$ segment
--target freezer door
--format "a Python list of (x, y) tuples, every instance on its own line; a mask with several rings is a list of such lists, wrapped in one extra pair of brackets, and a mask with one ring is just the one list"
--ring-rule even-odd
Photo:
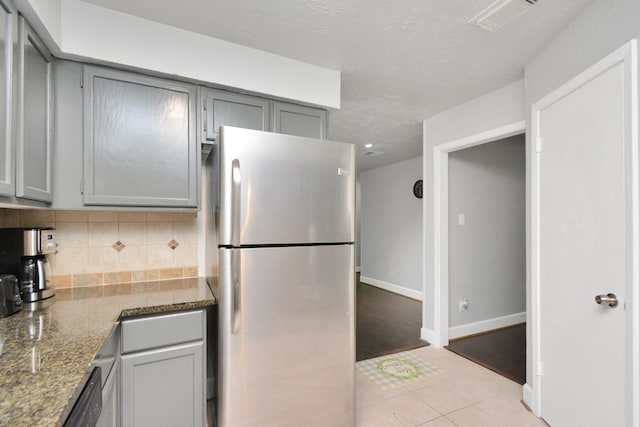
[(352, 245), (300, 247), (235, 249), (220, 249), (221, 269), (219, 312), (219, 362), (218, 427), (300, 427), (355, 426), (354, 411), (355, 340), (354, 333), (354, 270)]
[(246, 245), (349, 242), (354, 241), (354, 196), (355, 178), (354, 145), (231, 127), (221, 127), (220, 136), (220, 245)]

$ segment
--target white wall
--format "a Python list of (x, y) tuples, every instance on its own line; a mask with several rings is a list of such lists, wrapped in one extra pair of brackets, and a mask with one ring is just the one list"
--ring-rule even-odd
[[(525, 68), (525, 97), (528, 111), (533, 103), (564, 83), (633, 38), (640, 38), (640, 0), (594, 0), (592, 4), (531, 61)], [(527, 383), (531, 385), (533, 376), (531, 363), (532, 359), (530, 333), (527, 333)], [(527, 278), (528, 294), (530, 287), (530, 277)], [(531, 313), (528, 299), (527, 313)]]
[(528, 106), (553, 90), (630, 40), (634, 38), (640, 38), (640, 2), (636, 0), (594, 0), (592, 4), (530, 62), (525, 69), (526, 101)]
[(266, 95), (272, 97), (332, 108), (340, 108), (340, 72), (302, 62), (129, 15), (77, 0), (57, 0), (49, 3), (42, 0), (19, 0), (18, 7), (33, 24), (58, 57), (110, 64), (128, 68), (150, 71)]
[(435, 259), (434, 236), (434, 215), (435, 197), (432, 184), (435, 180), (434, 163), (434, 147), (439, 145), (481, 133), (514, 123), (525, 120), (524, 103), (524, 81), (517, 81), (493, 92), (469, 101), (425, 120), (423, 124), (423, 165), (425, 185), (424, 190), (423, 232), (424, 236), (424, 285), (423, 326), (422, 335), (426, 340), (435, 335), (435, 322), (436, 311), (434, 303), (435, 299), (434, 264)]
[(422, 156), (387, 166), (362, 172), (360, 177), (361, 197), (361, 281), (418, 299), (422, 299), (422, 201), (413, 195), (413, 186), (416, 180), (422, 179)]
[[(484, 329), (474, 329), (472, 333), (478, 333), (491, 328), (489, 320), (507, 316), (521, 321), (525, 310), (526, 250), (525, 229), (525, 139), (524, 134), (449, 153), (449, 327), (461, 334), (450, 333), (451, 337), (466, 335), (464, 331), (476, 322), (482, 322)], [(460, 312), (458, 304), (461, 298), (467, 298), (469, 303), (468, 310)], [(464, 224), (460, 224), (459, 217), (464, 214)]]

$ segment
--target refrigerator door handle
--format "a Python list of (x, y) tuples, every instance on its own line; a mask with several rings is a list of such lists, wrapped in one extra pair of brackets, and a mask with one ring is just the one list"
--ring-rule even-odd
[(240, 227), (241, 205), (241, 173), (239, 159), (232, 159), (232, 169), (231, 173), (232, 177), (231, 206), (231, 245), (234, 247), (240, 247)]
[(230, 312), (231, 314), (231, 328), (232, 334), (236, 335), (240, 331), (241, 309), (241, 254), (239, 249), (231, 249), (231, 308)]

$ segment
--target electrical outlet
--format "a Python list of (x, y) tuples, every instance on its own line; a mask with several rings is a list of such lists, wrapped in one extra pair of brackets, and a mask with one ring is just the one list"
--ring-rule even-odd
[(459, 310), (460, 312), (468, 310), (469, 305), (468, 300), (468, 298), (464, 298), (459, 300)]

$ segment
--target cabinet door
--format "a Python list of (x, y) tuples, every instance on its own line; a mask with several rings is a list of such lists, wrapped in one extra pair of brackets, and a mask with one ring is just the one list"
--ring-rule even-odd
[(326, 111), (320, 109), (278, 102), (273, 102), (273, 131), (277, 133), (283, 133), (298, 136), (322, 139), (326, 139)]
[(18, 109), (16, 148), (16, 196), (48, 202), (52, 201), (51, 159), (52, 155), (51, 132), (51, 65), (52, 59), (45, 47), (21, 15), (20, 15), (18, 34)]
[(12, 6), (3, 0), (0, 0), (0, 58), (2, 58), (2, 62), (0, 66), (0, 194), (11, 196), (15, 195), (14, 168), (14, 156), (12, 134), (12, 89), (13, 63), (13, 48), (15, 37), (15, 29), (16, 15)]
[(132, 354), (122, 355), (122, 425), (139, 427), (150, 426), (196, 426), (200, 427), (205, 425), (205, 382), (204, 341)]
[(205, 93), (206, 125), (206, 139), (213, 141), (218, 139), (219, 126), (231, 126), (256, 130), (269, 131), (269, 101), (260, 98), (209, 89), (207, 89)]
[(86, 66), (84, 72), (84, 203), (88, 205), (180, 207), (197, 207), (197, 176), (200, 152), (197, 148), (196, 137), (196, 88), (191, 85), (102, 68)]

